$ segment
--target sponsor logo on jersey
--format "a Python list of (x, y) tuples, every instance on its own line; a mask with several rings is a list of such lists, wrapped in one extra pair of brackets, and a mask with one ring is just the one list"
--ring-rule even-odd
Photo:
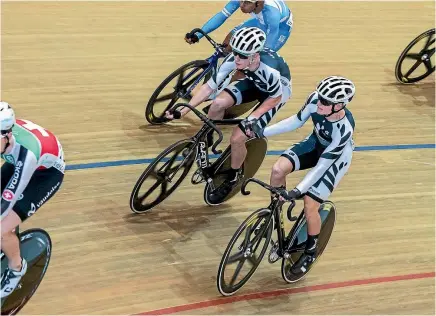
[(289, 87), (289, 81), (285, 79), (282, 77), (280, 80), (283, 86), (287, 87), (288, 85)]
[(65, 163), (62, 161), (58, 161), (52, 166), (56, 169), (63, 173), (65, 172)]
[(15, 162), (14, 157), (11, 155), (6, 155), (5, 157), (4, 155), (5, 160), (9, 163), (14, 164)]
[(34, 204), (35, 203), (31, 203), (31, 209), (32, 210), (28, 211), (27, 216), (29, 217), (35, 213), (36, 212), (36, 208)]
[(49, 192), (37, 203), (36, 207), (39, 208), (47, 201), (56, 189), (60, 186), (60, 182), (59, 182), (54, 186), (53, 186)]
[(14, 196), (14, 193), (11, 191), (7, 189), (5, 189), (2, 195), (3, 199), (9, 202), (13, 200)]
[(317, 196), (321, 196), (320, 192), (316, 190), (312, 187), (309, 189), (309, 192), (315, 194)]
[(15, 166), (15, 168), (14, 173), (10, 182), (7, 188), (8, 189), (14, 190), (16, 187), (17, 183), (18, 183), (21, 176), (21, 170), (23, 166), (23, 162), (20, 161), (19, 160)]

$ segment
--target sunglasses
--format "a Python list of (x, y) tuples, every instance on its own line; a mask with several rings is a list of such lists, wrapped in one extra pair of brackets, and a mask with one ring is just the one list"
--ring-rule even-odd
[(1, 130), (1, 138), (5, 138), (10, 131)]
[(330, 101), (325, 99), (320, 96), (319, 95), (319, 100), (322, 105), (327, 106), (333, 106), (337, 104), (337, 103)]
[(234, 56), (236, 57), (237, 56), (241, 59), (247, 59), (250, 57), (245, 55), (244, 55), (235, 51), (232, 51)]

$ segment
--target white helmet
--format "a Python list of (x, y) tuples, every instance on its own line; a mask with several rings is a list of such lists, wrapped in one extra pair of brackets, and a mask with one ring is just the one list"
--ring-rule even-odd
[(344, 103), (346, 105), (351, 101), (355, 94), (355, 86), (352, 81), (346, 78), (339, 76), (329, 76), (321, 81), (318, 85), (316, 89), (320, 98), (325, 100), (332, 104)]
[(230, 41), (230, 44), (233, 50), (243, 55), (248, 56), (254, 55), (254, 54), (263, 50), (266, 40), (266, 33), (259, 28), (255, 27), (246, 27), (238, 30), (234, 33)]
[(6, 102), (1, 101), (0, 104), (0, 115), (1, 131), (9, 131), (14, 125), (16, 121), (15, 116), (15, 114), (11, 106)]

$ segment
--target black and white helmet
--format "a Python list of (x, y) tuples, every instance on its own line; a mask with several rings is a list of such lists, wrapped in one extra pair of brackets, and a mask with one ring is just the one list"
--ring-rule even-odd
[(346, 105), (351, 101), (355, 94), (355, 86), (352, 81), (346, 78), (339, 76), (329, 76), (321, 81), (318, 85), (316, 89), (320, 98), (332, 104), (344, 103)]
[(234, 33), (230, 41), (230, 44), (233, 50), (241, 54), (246, 56), (250, 56), (254, 54), (263, 50), (266, 40), (266, 33), (259, 28), (255, 27), (246, 27), (238, 30)]

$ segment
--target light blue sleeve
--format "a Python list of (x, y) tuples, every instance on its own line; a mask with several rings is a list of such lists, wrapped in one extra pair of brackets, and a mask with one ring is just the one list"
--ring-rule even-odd
[(278, 41), (279, 37), (279, 29), (281, 16), (280, 11), (276, 8), (266, 5), (265, 5), (263, 13), (264, 20), (267, 28), (267, 33), (266, 31), (267, 38), (265, 46), (266, 47), (270, 49), (273, 49)]
[[(203, 25), (201, 29), (206, 33), (208, 34), (213, 31), (220, 27), (227, 19), (229, 17), (239, 8), (239, 1), (237, 0), (230, 0), (220, 13), (218, 13)], [(196, 34), (200, 40), (204, 36), (200, 33), (196, 33)]]

